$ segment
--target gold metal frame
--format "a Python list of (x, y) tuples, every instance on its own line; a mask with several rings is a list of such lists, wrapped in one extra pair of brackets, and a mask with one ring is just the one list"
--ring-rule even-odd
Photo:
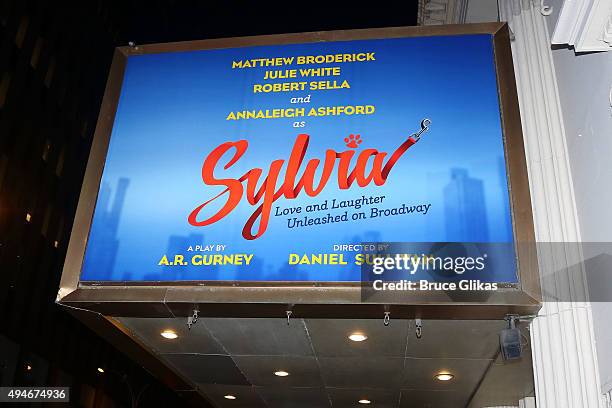
[[(289, 306), (298, 317), (380, 317), (384, 311), (392, 311), (394, 317), (453, 318), (499, 318), (508, 313), (531, 314), (540, 308), (541, 296), (528, 180), (508, 28), (505, 23), (485, 23), (479, 24), (350, 30), (218, 39), (126, 47), (116, 49), (102, 105), (73, 227), (57, 299), (60, 303), (90, 310), (107, 315), (161, 317), (187, 316), (197, 304), (201, 315), (216, 316), (283, 316)], [(510, 201), (517, 258), (519, 282), (484, 296), (481, 292), (464, 293), (455, 301), (442, 293), (403, 293), (394, 298), (372, 298), (366, 303), (361, 301), (360, 283), (228, 282), (95, 282), (79, 283), (81, 268), (121, 88), (127, 58), (132, 55), (212, 49), (319, 42), (410, 37), (464, 35), (468, 34), (492, 34), (494, 44), (494, 53), (510, 195)]]

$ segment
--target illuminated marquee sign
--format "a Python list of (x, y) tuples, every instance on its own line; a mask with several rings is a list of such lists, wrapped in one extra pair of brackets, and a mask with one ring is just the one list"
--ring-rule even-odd
[[(434, 281), (455, 282), (458, 278), (477, 279), (481, 284), (520, 288), (527, 269), (520, 244), (533, 239), (525, 166), (506, 26), (496, 24), (446, 28), (409, 28), (303, 34), (153, 45), (117, 50), (77, 218), (85, 221), (74, 231), (68, 258), (81, 260), (69, 268), (82, 284), (176, 284), (205, 281), (207, 286), (232, 282), (241, 286), (262, 284), (349, 285), (362, 281), (364, 270), (372, 267), (377, 254), (410, 254), (420, 266), (445, 254), (454, 257), (450, 275), (441, 261)], [(423, 269), (413, 268), (416, 280)]]

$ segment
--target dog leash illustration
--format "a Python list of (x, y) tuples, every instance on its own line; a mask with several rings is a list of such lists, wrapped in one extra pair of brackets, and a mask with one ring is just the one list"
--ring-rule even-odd
[(406, 140), (393, 154), (385, 166), (382, 171), (382, 177), (386, 179), (391, 169), (397, 161), (409, 148), (415, 144), (421, 139), (421, 135), (425, 132), (428, 131), (431, 124), (431, 119), (426, 118), (421, 121), (421, 128), (418, 132), (413, 134), (409, 136)]

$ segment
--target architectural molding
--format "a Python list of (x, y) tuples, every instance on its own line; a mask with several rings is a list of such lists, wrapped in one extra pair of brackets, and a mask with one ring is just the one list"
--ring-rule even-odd
[(519, 408), (536, 408), (536, 401), (534, 397), (527, 397), (519, 401)]
[[(538, 259), (542, 283), (543, 293), (548, 293), (540, 313), (531, 326), (531, 338), (537, 406), (541, 408), (603, 408), (604, 401), (601, 394), (590, 302), (586, 302), (587, 296), (583, 270), (576, 271), (576, 265), (580, 265), (581, 256), (577, 243), (581, 241), (566, 144), (565, 133), (548, 32), (540, 3), (527, 0), (499, 0), (500, 19), (508, 22), (514, 35), (512, 47), (533, 209), (535, 233), (538, 244)], [(544, 246), (540, 243), (563, 243)]]
[(418, 11), (418, 25), (431, 25), (454, 24), (461, 24), (466, 22), (468, 0), (419, 0)]
[(566, 44), (574, 47), (575, 52), (612, 51), (612, 2), (608, 0), (565, 0), (559, 13), (559, 17), (555, 26), (552, 38), (552, 44)]

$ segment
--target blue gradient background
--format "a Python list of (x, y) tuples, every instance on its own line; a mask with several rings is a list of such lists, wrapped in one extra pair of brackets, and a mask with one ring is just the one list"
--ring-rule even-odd
[[(81, 276), (81, 280), (272, 280), (359, 281), (360, 266), (287, 266), (288, 253), (332, 253), (332, 245), (368, 241), (423, 242), (469, 241), (511, 243), (512, 238), (492, 40), (491, 35), (464, 35), (253, 47), (129, 56), (102, 180), (102, 187), (114, 192), (121, 178), (129, 180), (115, 232), (103, 232), (109, 221), (98, 199)], [(208, 227), (193, 227), (187, 223), (188, 214), (199, 205), (223, 189), (202, 184), (200, 167), (209, 152), (224, 141), (249, 140), (248, 152), (229, 171), (217, 170), (217, 176), (237, 178), (253, 167), (262, 167), (265, 175), (272, 159), (287, 158), (298, 133), (308, 133), (312, 138), (305, 158), (323, 158), (326, 149), (346, 150), (342, 139), (352, 132), (361, 134), (363, 147), (393, 152), (407, 136), (418, 130), (420, 121), (426, 117), (432, 120), (430, 131), (397, 162), (385, 185), (339, 190), (332, 177), (321, 195), (312, 198), (302, 194), (295, 200), (279, 199), (274, 205), (284, 208), (371, 195), (387, 196), (379, 208), (431, 203), (430, 213), (379, 218), (288, 230), (286, 217), (272, 217), (265, 235), (251, 242), (243, 239), (240, 232), (254, 208), (244, 201), (226, 218)], [(252, 84), (263, 83), (264, 68), (232, 69), (232, 61), (256, 58), (344, 53), (375, 52), (375, 62), (321, 65), (342, 67), (341, 77), (292, 79), (296, 81), (347, 79), (352, 89), (252, 94)], [(375, 115), (299, 118), (308, 122), (304, 129), (293, 129), (293, 119), (225, 121), (229, 111), (290, 107), (289, 98), (311, 94), (311, 102), (300, 107), (375, 104)], [(227, 253), (255, 253), (255, 262), (249, 267), (157, 267), (162, 256), (173, 249), (172, 236), (190, 244), (227, 244)], [(475, 202), (470, 193), (459, 201), (445, 192), (455, 168), (467, 172), (474, 187), (482, 191), (482, 202)], [(503, 252), (483, 280), (503, 282), (517, 282), (513, 249)], [(468, 228), (452, 228), (457, 219), (452, 214), (467, 214), (477, 221)], [(105, 250), (111, 238), (117, 241), (116, 251)], [(220, 207), (213, 206), (198, 219), (206, 218)], [(311, 66), (269, 67), (268, 69), (303, 68)], [(359, 210), (370, 214), (368, 205)], [(345, 210), (330, 210), (332, 216)], [(182, 248), (187, 260), (192, 255)]]

